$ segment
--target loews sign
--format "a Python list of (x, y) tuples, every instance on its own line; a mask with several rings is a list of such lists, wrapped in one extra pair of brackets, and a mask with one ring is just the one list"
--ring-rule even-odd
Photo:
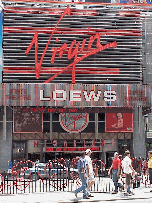
[(114, 107), (125, 106), (129, 107), (140, 106), (151, 106), (151, 99), (152, 101), (151, 92), (151, 86), (147, 85), (106, 85), (74, 84), (76, 85), (68, 84), (0, 84), (0, 106), (4, 105), (5, 106), (33, 106), (68, 107), (105, 107), (110, 106)]

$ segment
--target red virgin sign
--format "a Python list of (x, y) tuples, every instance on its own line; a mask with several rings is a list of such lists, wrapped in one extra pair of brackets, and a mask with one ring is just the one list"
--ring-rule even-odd
[(89, 114), (87, 113), (61, 113), (59, 116), (59, 120), (62, 127), (65, 131), (72, 133), (77, 133), (83, 131), (87, 126), (89, 122)]
[[(72, 74), (72, 82), (74, 85), (75, 81), (76, 65), (81, 61), (86, 58), (92, 55), (94, 55), (103, 50), (110, 48), (114, 48), (118, 45), (116, 41), (103, 45), (100, 42), (100, 33), (98, 32), (95, 34), (90, 36), (88, 43), (89, 44), (86, 43), (87, 39), (85, 37), (82, 41), (82, 44), (74, 39), (71, 43), (70, 47), (68, 47), (67, 43), (63, 43), (63, 45), (59, 47), (53, 48), (53, 53), (50, 60), (53, 65), (55, 61), (55, 57), (57, 54), (59, 58), (62, 58), (64, 53), (67, 53), (67, 59), (70, 60), (73, 58), (75, 60), (68, 65), (68, 66), (63, 68), (43, 83), (48, 83), (61, 74), (67, 71), (71, 70)], [(43, 62), (46, 52), (54, 34), (56, 31), (58, 26), (62, 20), (64, 16), (68, 15), (70, 18), (71, 14), (71, 11), (69, 7), (67, 7), (59, 19), (57, 23), (53, 29), (44, 50), (39, 62), (38, 61), (38, 32), (35, 32), (35, 33), (31, 42), (27, 48), (25, 52), (26, 55), (28, 55), (33, 45), (34, 47), (35, 45), (35, 68), (36, 78), (39, 79), (41, 71), (41, 66)], [(96, 48), (92, 48), (93, 42), (97, 39)], [(59, 39), (60, 38), (56, 38), (56, 43), (58, 43)], [(88, 27), (88, 31), (90, 31), (91, 27)], [(112, 70), (113, 72), (113, 69), (110, 69), (110, 74)], [(107, 71), (104, 68), (103, 71)], [(86, 44), (88, 46), (85, 48)], [(118, 70), (114, 69), (116, 71), (120, 71)], [(79, 55), (81, 56), (79, 58), (78, 54)], [(76, 34), (78, 34), (77, 31)], [(114, 73), (117, 74), (117, 73), (118, 72)]]

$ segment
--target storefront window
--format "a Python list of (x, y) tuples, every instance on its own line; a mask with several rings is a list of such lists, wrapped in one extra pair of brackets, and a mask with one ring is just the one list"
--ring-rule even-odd
[(49, 133), (50, 131), (50, 122), (43, 122), (43, 133)]
[(105, 132), (105, 122), (98, 122), (98, 132), (101, 133)]
[(105, 121), (105, 113), (98, 113), (98, 121)]
[(50, 113), (43, 113), (43, 121), (50, 121)]

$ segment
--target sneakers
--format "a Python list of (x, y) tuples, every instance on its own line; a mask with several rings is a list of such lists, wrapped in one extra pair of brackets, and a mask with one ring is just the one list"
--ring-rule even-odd
[(112, 194), (117, 194), (119, 192), (114, 191), (112, 192), (110, 193)]
[(87, 196), (83, 196), (83, 199), (89, 199), (91, 198)]
[(77, 192), (75, 190), (75, 196), (77, 199)]
[(134, 193), (130, 191), (129, 194), (130, 195), (136, 195)]
[(88, 197), (95, 197), (93, 195), (89, 194)]
[(124, 192), (124, 196), (131, 196), (135, 194), (133, 192), (127, 193), (129, 192), (125, 193)]

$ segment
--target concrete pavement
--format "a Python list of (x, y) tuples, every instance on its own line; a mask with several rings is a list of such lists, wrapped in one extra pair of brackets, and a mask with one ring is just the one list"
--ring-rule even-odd
[(133, 203), (139, 200), (141, 201), (142, 199), (147, 201), (146, 202), (148, 203), (152, 201), (152, 193), (150, 192), (150, 188), (140, 188), (134, 190), (135, 195), (129, 196), (124, 196), (124, 193), (113, 194), (109, 193), (93, 193), (91, 194), (95, 196), (92, 198), (90, 198), (90, 200), (82, 198), (82, 193), (78, 193), (78, 197), (76, 199), (74, 193), (70, 192), (61, 192), (33, 193), (29, 193), (23, 194), (25, 193), (20, 193), (12, 195), (0, 194), (0, 203), (84, 203), (99, 202), (99, 203), (119, 201), (119, 202), (124, 201), (130, 202), (131, 201)]

